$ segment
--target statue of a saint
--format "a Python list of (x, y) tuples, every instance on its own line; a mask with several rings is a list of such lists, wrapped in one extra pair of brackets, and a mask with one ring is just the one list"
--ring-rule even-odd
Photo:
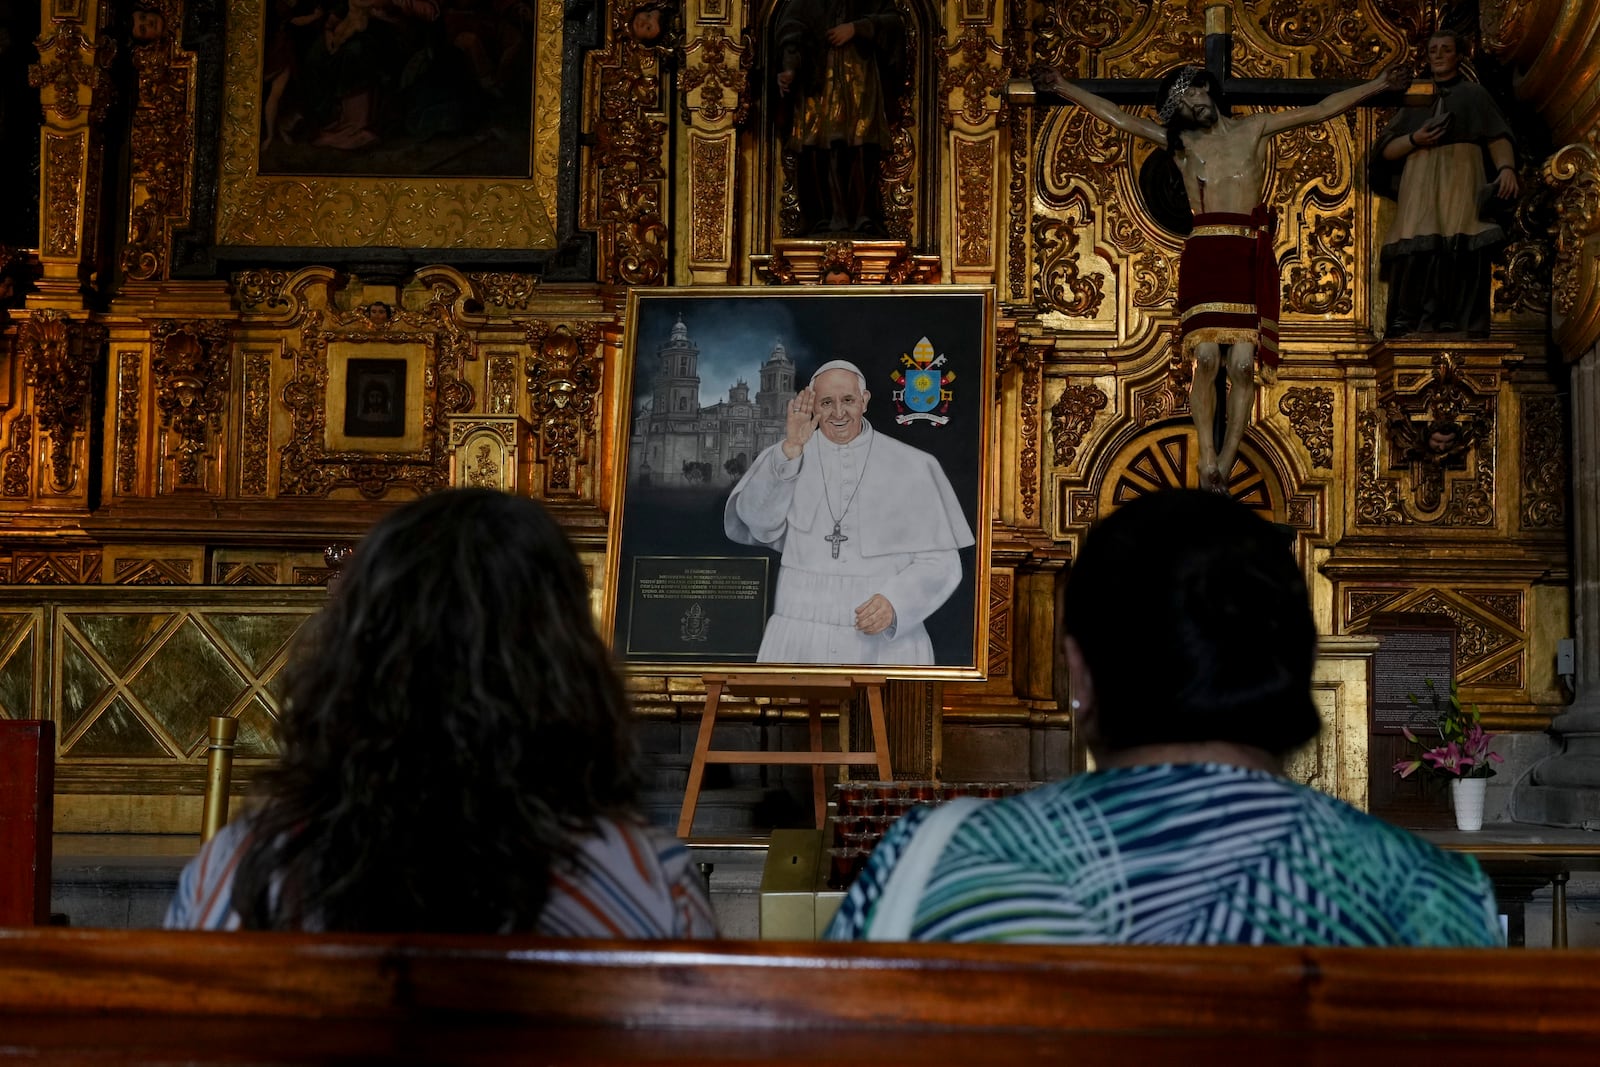
[(776, 87), (789, 112), (786, 147), (795, 153), (797, 192), (805, 232), (881, 235), (884, 231), (880, 173), (882, 158), (891, 148), (890, 110), (897, 100), (904, 75), (904, 22), (891, 0), (788, 0), (778, 15), (775, 37), (777, 64)]

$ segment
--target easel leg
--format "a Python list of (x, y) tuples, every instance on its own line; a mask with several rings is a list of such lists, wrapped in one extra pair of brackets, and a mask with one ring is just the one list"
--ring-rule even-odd
[(1559, 871), (1552, 877), (1552, 948), (1568, 948), (1568, 941), (1566, 898), (1566, 886), (1570, 876), (1567, 871)]
[[(826, 822), (826, 786), (823, 764), (812, 764), (812, 784), (816, 827), (821, 830)], [(810, 751), (820, 754), (823, 750), (821, 710), (817, 698), (813, 697), (809, 702), (809, 729)]]
[(871, 685), (867, 690), (870, 718), (877, 769), (880, 781), (893, 781), (893, 773), (891, 764), (882, 685)]
[(687, 839), (690, 834), (704, 775), (707, 756), (710, 749), (717, 711), (723, 687), (722, 681), (713, 681), (708, 684), (706, 701), (694, 751), (688, 773), (684, 799), (677, 828), (677, 837)]

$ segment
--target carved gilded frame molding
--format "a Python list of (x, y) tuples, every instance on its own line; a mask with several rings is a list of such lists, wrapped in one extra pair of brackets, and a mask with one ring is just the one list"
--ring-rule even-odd
[[(459, 292), (447, 284), (438, 284), (419, 311), (375, 301), (349, 310), (309, 309), (297, 346), (284, 353), (293, 363), (293, 373), (280, 395), (291, 419), (291, 432), (279, 455), (278, 496), (328, 497), (352, 489), (367, 499), (378, 499), (398, 488), (424, 493), (448, 486), (451, 455), (444, 417), (471, 411), (474, 391), (464, 377), (464, 363), (473, 357), (471, 340), (455, 319), (454, 308)], [(406, 434), (399, 447), (385, 448), (374, 442), (353, 443), (330, 429), (331, 412), (341, 410), (342, 396), (334, 396), (335, 360), (348, 357), (353, 347), (363, 355), (407, 360), (409, 379), (412, 359), (422, 360), (415, 379), (422, 387), (406, 396)]]

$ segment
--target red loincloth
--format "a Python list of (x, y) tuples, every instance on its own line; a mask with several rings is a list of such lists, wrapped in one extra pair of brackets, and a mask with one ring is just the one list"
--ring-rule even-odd
[(1196, 345), (1210, 342), (1224, 346), (1244, 341), (1255, 345), (1256, 358), (1270, 369), (1279, 364), (1278, 325), (1280, 302), (1279, 274), (1273, 248), (1276, 216), (1262, 204), (1249, 214), (1209, 213), (1194, 215), (1194, 229), (1185, 242), (1179, 265), (1178, 303), (1183, 354), (1191, 355)]

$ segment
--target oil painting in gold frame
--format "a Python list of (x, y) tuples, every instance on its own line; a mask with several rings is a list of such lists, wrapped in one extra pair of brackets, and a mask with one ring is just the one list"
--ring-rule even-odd
[(231, 250), (288, 248), (549, 251), (557, 247), (557, 182), (562, 88), (563, 0), (525, 0), (536, 16), (533, 37), (531, 153), (524, 174), (512, 176), (305, 174), (261, 173), (264, 121), (275, 43), (267, 39), (269, 0), (228, 0), (214, 244)]
[[(631, 291), (618, 384), (622, 417), (613, 450), (614, 488), (602, 625), (624, 667), (654, 673), (869, 673), (894, 677), (982, 678), (985, 674), (990, 518), (988, 511), (995, 325), (993, 288), (969, 286), (817, 286), (800, 289), (705, 288)], [(729, 498), (773, 468), (785, 433), (788, 403), (825, 362), (844, 359), (858, 366), (866, 385), (865, 433), (856, 430), (860, 468), (846, 476), (872, 503), (853, 509), (838, 481), (828, 499), (840, 522), (818, 522), (822, 496), (806, 497), (807, 477), (829, 495), (823, 433), (785, 470), (801, 487), (778, 536), (745, 525)], [(779, 636), (793, 633), (795, 592), (815, 562), (823, 574), (906, 591), (906, 615), (865, 643), (849, 632), (817, 642), (823, 628), (800, 624), (805, 653)], [(913, 573), (932, 573), (930, 564), (959, 575), (952, 592), (913, 599)], [(940, 535), (914, 545), (925, 512)], [(855, 653), (835, 660), (823, 646)], [(842, 598), (826, 600), (835, 615)]]

